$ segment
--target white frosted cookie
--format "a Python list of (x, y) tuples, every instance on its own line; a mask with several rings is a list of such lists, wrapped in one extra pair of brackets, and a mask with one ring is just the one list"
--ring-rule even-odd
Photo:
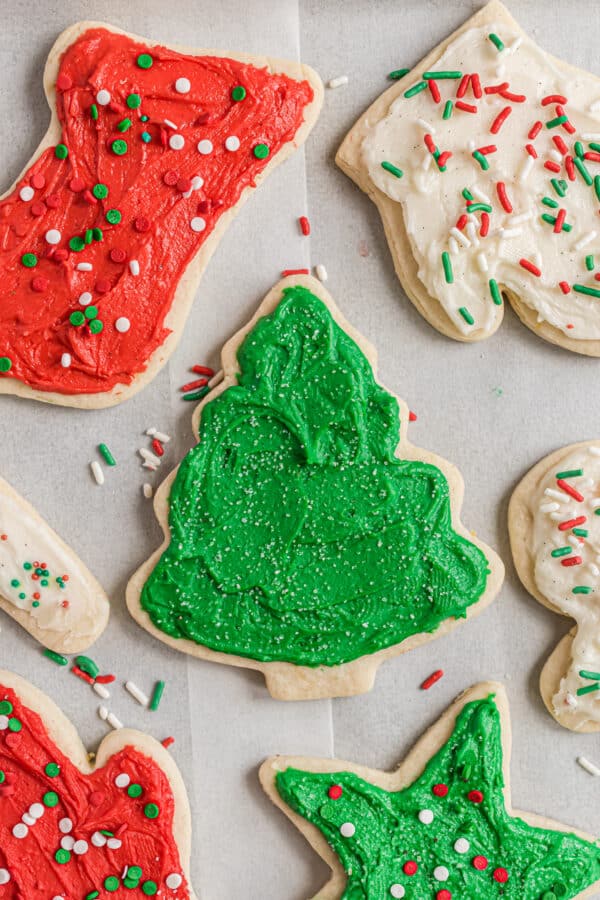
[(503, 297), (508, 299), (523, 322), (544, 339), (585, 355), (600, 356), (600, 228), (598, 218), (600, 199), (600, 79), (549, 56), (524, 33), (501, 3), (493, 0), (376, 100), (350, 131), (338, 151), (336, 162), (378, 205), (399, 277), (408, 296), (424, 317), (439, 331), (460, 341), (487, 339), (500, 325), (504, 312)]
[(46, 647), (60, 653), (72, 653), (84, 650), (92, 644), (105, 628), (109, 615), (109, 601), (101, 586), (78, 557), (58, 536), (26, 501), (4, 481), (0, 478), (0, 607)]
[(513, 556), (518, 573), (525, 587), (539, 601), (551, 609), (575, 620), (578, 626), (562, 639), (544, 666), (540, 683), (542, 696), (547, 707), (560, 724), (577, 731), (600, 731), (600, 441), (590, 441), (562, 448), (543, 459), (521, 481), (512, 496), (509, 508), (509, 529)]

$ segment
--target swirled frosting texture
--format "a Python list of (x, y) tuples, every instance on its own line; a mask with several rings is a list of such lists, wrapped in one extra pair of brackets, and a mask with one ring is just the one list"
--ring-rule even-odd
[(404, 790), (389, 792), (349, 772), (316, 773), (290, 768), (277, 774), (276, 783), (280, 795), (290, 807), (318, 828), (337, 854), (348, 877), (342, 900), (381, 900), (392, 897), (414, 900), (459, 900), (532, 900), (573, 898), (600, 878), (600, 847), (570, 833), (533, 827), (508, 813), (504, 804), (500, 715), (492, 696), (467, 704), (459, 714), (451, 737), (429, 761), (420, 777)]
[(140, 602), (157, 627), (173, 637), (189, 639), (216, 650), (266, 661), (286, 661), (311, 666), (338, 664), (398, 643), (413, 634), (434, 631), (445, 618), (463, 616), (485, 591), (488, 568), (483, 552), (452, 529), (448, 482), (438, 468), (424, 463), (399, 459), (394, 455), (399, 439), (398, 402), (376, 383), (370, 365), (356, 343), (338, 326), (324, 303), (304, 287), (287, 288), (273, 313), (260, 319), (239, 348), (239, 380), (203, 408), (199, 444), (188, 453), (180, 467), (170, 493), (170, 543), (143, 588)]

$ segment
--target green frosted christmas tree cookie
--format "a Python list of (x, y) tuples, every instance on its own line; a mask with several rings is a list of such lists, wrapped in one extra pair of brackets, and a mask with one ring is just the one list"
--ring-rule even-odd
[(332, 868), (332, 878), (318, 894), (319, 900), (382, 900), (399, 897), (408, 900), (568, 900), (587, 896), (590, 889), (600, 883), (600, 845), (594, 839), (540, 816), (511, 810), (508, 764), (510, 733), (506, 695), (501, 685), (488, 683), (475, 686), (461, 696), (417, 744), (395, 773), (385, 773), (335, 760), (296, 759), (276, 757), (264, 763), (260, 771), (261, 783), (275, 804), (282, 808)]
[(318, 282), (299, 278), (282, 281), (266, 298), (252, 322), (223, 348), (223, 381), (205, 398), (196, 424), (199, 441), (158, 495), (156, 510), (168, 536), (164, 546), (137, 572), (129, 586), (128, 603), (135, 617), (160, 638), (192, 654), (264, 670), (272, 694), (285, 697), (351, 694), (370, 688), (377, 665), (385, 658), (431, 638), (490, 601), (501, 583), (503, 566), (491, 550), (466, 533), (457, 516), (463, 486), (459, 474), (443, 460), (412, 447), (405, 438), (407, 407), (378, 384), (374, 374), (375, 352), (344, 321)]

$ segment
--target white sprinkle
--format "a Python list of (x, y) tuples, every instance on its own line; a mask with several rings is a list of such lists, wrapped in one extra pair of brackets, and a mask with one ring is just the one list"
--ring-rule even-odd
[(67, 817), (63, 817), (58, 823), (59, 829), (61, 833), (66, 834), (70, 833), (73, 827), (73, 823), (71, 819)]
[(515, 39), (515, 41), (507, 48), (505, 48), (505, 53), (513, 54), (518, 50), (522, 43), (523, 38), (520, 36)]
[(458, 854), (463, 854), (467, 853), (470, 848), (470, 843), (466, 838), (462, 838), (462, 837), (457, 839), (454, 845), (454, 849)]
[(582, 139), (588, 141), (599, 141), (600, 139), (600, 134), (598, 133), (585, 133), (581, 135)]
[(130, 320), (126, 317), (119, 317), (115, 323), (115, 329), (121, 333), (125, 333), (129, 330), (131, 325)]
[(206, 227), (206, 222), (204, 218), (197, 216), (190, 221), (190, 225), (191, 229), (195, 232), (202, 232)]
[(390, 890), (390, 895), (396, 900), (400, 900), (405, 897), (405, 888), (400, 883), (396, 883), (391, 885)]
[(93, 270), (93, 266), (91, 263), (85, 262), (79, 262), (76, 267), (78, 271), (91, 271)]
[(40, 803), (33, 803), (29, 808), (29, 815), (35, 820), (42, 818), (45, 810), (43, 805)]
[(174, 130), (178, 129), (177, 128), (177, 125), (170, 120), (168, 119), (164, 119), (164, 124), (168, 127)]
[(574, 245), (573, 250), (577, 251), (581, 249), (591, 242), (597, 235), (597, 230), (592, 230), (586, 234)]
[(147, 435), (154, 437), (162, 443), (167, 443), (172, 439), (169, 435), (159, 431), (155, 428), (151, 428), (146, 431)]
[(166, 886), (170, 889), (174, 890), (178, 889), (181, 885), (183, 880), (181, 875), (177, 873), (172, 873), (167, 876), (165, 882)]
[(4, 715), (0, 715), (0, 730), (6, 730), (6, 728), (8, 728), (9, 721), (8, 716)]
[(104, 484), (104, 475), (101, 467), (98, 461), (93, 461), (90, 465), (94, 478), (98, 485)]
[(473, 221), (469, 221), (466, 226), (466, 231), (469, 239), (474, 247), (478, 247), (480, 242), (478, 238), (476, 225)]
[(318, 279), (322, 282), (328, 281), (328, 274), (326, 268), (323, 264), (317, 264), (315, 267), (315, 273)]
[(555, 502), (543, 504), (539, 507), (540, 512), (545, 513), (555, 512), (555, 511), (559, 510), (560, 506), (559, 504)]
[(93, 690), (103, 699), (110, 699), (110, 693), (105, 686), (97, 682), (95, 682), (93, 686)]
[(578, 700), (572, 693), (568, 692), (565, 697), (565, 701), (568, 706), (575, 709), (578, 705)]
[(458, 255), (459, 249), (458, 243), (455, 238), (451, 236), (449, 239), (448, 244), (450, 254), (454, 256)]
[(140, 705), (145, 706), (149, 706), (149, 699), (145, 693), (132, 681), (127, 681), (125, 684), (125, 688), (130, 694)]
[(142, 487), (144, 498), (148, 499), (152, 498), (153, 494), (153, 489), (151, 484), (149, 483), (144, 483)]
[(499, 64), (496, 69), (495, 76), (497, 78), (503, 78), (504, 74), (505, 74), (506, 68), (504, 64)]
[(599, 576), (600, 574), (600, 569), (596, 564), (592, 563), (590, 563), (588, 567), (589, 570), (591, 574), (595, 577)]
[(434, 126), (422, 118), (418, 118), (416, 121), (418, 125), (422, 128), (427, 132), (434, 134), (435, 130)]
[(477, 199), (489, 205), (491, 204), (490, 198), (483, 191), (476, 187), (472, 187), (471, 190), (472, 195)]
[(28, 828), (25, 824), (21, 823), (17, 823), (12, 829), (12, 833), (15, 838), (22, 839), (26, 837), (28, 833)]
[(23, 814), (21, 818), (23, 823), (28, 826), (32, 826), (36, 824), (36, 819), (27, 812)]
[(532, 217), (533, 213), (530, 211), (512, 217), (510, 220), (512, 225), (522, 224), (523, 223), (530, 220)]
[(107, 843), (107, 839), (105, 835), (98, 831), (95, 831), (91, 837), (91, 843), (96, 847), (102, 847)]
[(561, 163), (563, 158), (562, 154), (556, 149), (551, 149), (548, 154), (553, 161), (559, 163)]
[(582, 756), (578, 756), (576, 759), (577, 763), (586, 771), (590, 774), (594, 776), (600, 776), (600, 769), (586, 758)]
[(444, 866), (438, 866), (434, 868), (433, 874), (434, 878), (438, 881), (443, 882), (447, 881), (449, 877), (449, 870)]
[(355, 833), (355, 827), (353, 823), (349, 822), (346, 822), (341, 825), (339, 830), (341, 835), (344, 837), (352, 837)]
[(171, 149), (179, 151), (184, 148), (185, 142), (184, 137), (180, 134), (173, 134), (169, 139), (169, 145)]
[(203, 155), (209, 155), (213, 150), (213, 145), (211, 141), (207, 139), (203, 139), (198, 142), (197, 147), (199, 153)]
[(546, 488), (544, 491), (544, 495), (552, 497), (556, 499), (560, 502), (567, 502), (567, 496), (563, 493), (556, 490), (552, 488)]
[(457, 241), (465, 247), (470, 247), (470, 242), (466, 236), (457, 228), (455, 226), (450, 229), (450, 235), (454, 237)]
[(432, 823), (434, 819), (434, 815), (432, 811), (428, 809), (424, 809), (419, 811), (418, 816), (420, 823), (428, 825)]
[(563, 517), (563, 513), (560, 512), (556, 513), (556, 512), (550, 514), (550, 518), (554, 521), (561, 521)]
[(106, 706), (102, 705), (101, 704), (98, 708), (98, 714), (100, 718), (104, 721), (107, 719), (108, 715), (108, 710)]
[(61, 359), (61, 366), (65, 368), (66, 368), (70, 367), (72, 360), (71, 354), (70, 354), (66, 352), (62, 354)]
[(591, 500), (591, 504), (592, 508), (596, 509), (596, 508), (600, 507), (600, 498), (595, 498)]
[(20, 199), (25, 202), (30, 201), (34, 196), (34, 189), (30, 186), (23, 186), (19, 193)]
[(138, 260), (132, 259), (129, 263), (129, 268), (132, 275), (137, 277), (140, 272), (140, 266)]
[(225, 141), (225, 148), (229, 151), (237, 151), (240, 146), (240, 141), (238, 137), (233, 135), (227, 137)]
[(93, 298), (91, 293), (86, 291), (86, 292), (81, 293), (78, 299), (79, 305), (86, 306), (90, 304)]
[(55, 245), (59, 243), (61, 239), (61, 232), (57, 229), (49, 229), (45, 235), (45, 239), (47, 243), (51, 245)]
[(600, 457), (600, 447), (592, 445), (588, 447), (588, 451), (591, 455), (598, 456)]
[(130, 776), (126, 773), (121, 773), (115, 777), (115, 785), (119, 788), (123, 789), (129, 786), (131, 780)]
[(99, 105), (103, 106), (108, 105), (111, 99), (111, 95), (109, 91), (105, 89), (101, 89), (96, 96), (96, 100)]
[(60, 843), (62, 848), (66, 850), (71, 851), (73, 848), (75, 840), (71, 835), (67, 835), (61, 839)]
[(192, 183), (192, 191), (196, 191), (202, 188), (204, 184), (204, 180), (200, 175), (196, 175), (191, 179)]
[(431, 166), (432, 162), (432, 158), (431, 154), (427, 153), (426, 152), (423, 158), (422, 165), (423, 170), (427, 172)]
[(342, 75), (331, 79), (328, 83), (328, 87), (334, 89), (342, 86), (348, 83), (348, 76)]
[(480, 252), (477, 257), (478, 266), (481, 272), (487, 272), (489, 267), (488, 266), (488, 262), (485, 253)]
[(11, 877), (9, 871), (4, 868), (0, 868), (0, 885), (5, 884), (9, 882)]
[(74, 842), (73, 851), (76, 855), (83, 855), (88, 852), (89, 846), (85, 840), (81, 839)]
[(138, 451), (140, 455), (144, 460), (153, 464), (154, 465), (160, 465), (161, 461), (160, 458), (147, 449), (142, 447)]
[(176, 80), (175, 84), (175, 88), (176, 92), (181, 94), (185, 94), (189, 92), (191, 88), (191, 83), (189, 79), (185, 77), (181, 77)]
[(142, 463), (142, 467), (149, 469), (152, 471), (156, 471), (157, 466), (147, 460)]
[(107, 847), (110, 849), (119, 849), (122, 845), (122, 841), (117, 838), (112, 837), (107, 839)]
[(109, 712), (106, 720), (111, 727), (116, 730), (123, 728), (123, 724), (121, 722), (113, 712)]
[(509, 239), (515, 237), (521, 236), (523, 232), (523, 229), (518, 227), (516, 228), (507, 228), (503, 227), (499, 229), (499, 234), (500, 238), (504, 240)]

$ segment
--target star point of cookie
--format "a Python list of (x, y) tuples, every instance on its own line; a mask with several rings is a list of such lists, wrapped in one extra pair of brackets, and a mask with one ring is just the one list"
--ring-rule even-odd
[(458, 900), (467, 896), (481, 900), (535, 900), (579, 897), (600, 879), (600, 846), (593, 840), (554, 822), (511, 810), (506, 757), (507, 706), (502, 686), (486, 684), (468, 690), (423, 738), (395, 774), (383, 773), (334, 761), (273, 759), (262, 765), (261, 780), (272, 800), (286, 812), (333, 869), (333, 876), (319, 897), (335, 900), (382, 900), (389, 897), (410, 900)]

